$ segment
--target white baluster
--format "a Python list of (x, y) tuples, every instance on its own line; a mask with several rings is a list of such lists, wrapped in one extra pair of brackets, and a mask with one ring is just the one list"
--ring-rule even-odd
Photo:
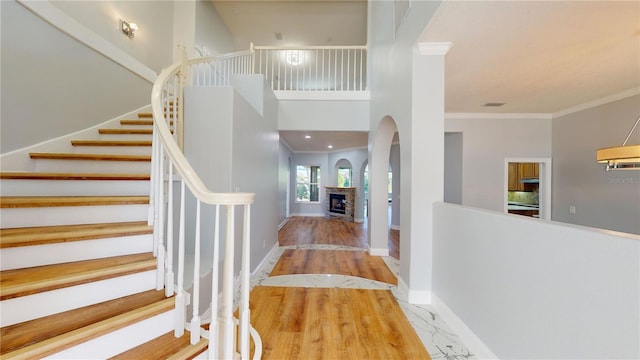
[(216, 205), (214, 225), (214, 236), (212, 269), (211, 306), (211, 317), (212, 319), (209, 330), (209, 359), (213, 359), (219, 356), (220, 343), (219, 334), (219, 315), (220, 315), (218, 307), (218, 290), (219, 286), (218, 282), (219, 272), (219, 263), (220, 243), (219, 239), (220, 229), (219, 223), (220, 213), (220, 205)]
[(201, 231), (200, 227), (201, 217), (201, 203), (198, 199), (196, 210), (195, 239), (193, 279), (193, 295), (192, 293), (193, 314), (190, 326), (190, 341), (193, 346), (200, 340), (200, 330), (201, 320), (199, 312), (200, 282), (200, 247), (201, 242), (200, 235)]
[(165, 296), (169, 297), (174, 295), (174, 282), (175, 276), (173, 268), (174, 259), (173, 258), (173, 251), (174, 247), (173, 240), (174, 231), (173, 224), (174, 222), (173, 217), (174, 207), (173, 174), (173, 165), (171, 161), (169, 161), (169, 170), (168, 195), (167, 218), (166, 251), (167, 255), (166, 264)]
[(240, 335), (240, 350), (241, 358), (245, 360), (249, 358), (250, 316), (249, 308), (250, 292), (250, 205), (244, 205), (243, 237), (241, 281), (241, 301), (239, 313)]
[(178, 259), (177, 293), (175, 301), (176, 307), (176, 319), (174, 331), (175, 337), (181, 337), (184, 333), (186, 304), (184, 290), (183, 288), (185, 252), (185, 186), (184, 179), (181, 179), (181, 190), (179, 230)]
[(225, 256), (224, 254), (223, 280), (222, 301), (222, 317), (221, 321), (222, 329), (221, 339), (222, 359), (232, 359), (235, 347), (234, 335), (235, 325), (232, 317), (233, 305), (233, 288), (234, 266), (234, 213), (235, 209), (233, 205), (226, 205), (226, 214), (227, 218), (226, 225)]

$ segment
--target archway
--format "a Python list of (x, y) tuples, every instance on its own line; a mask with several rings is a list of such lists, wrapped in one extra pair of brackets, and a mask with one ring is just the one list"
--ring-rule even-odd
[(369, 253), (375, 256), (389, 256), (389, 251), (388, 241), (389, 227), (388, 214), (389, 208), (389, 194), (388, 190), (389, 172), (388, 173), (391, 147), (397, 128), (395, 121), (389, 116), (385, 116), (380, 122), (372, 138), (372, 142), (369, 159), (369, 220), (368, 226), (369, 244), (370, 248)]

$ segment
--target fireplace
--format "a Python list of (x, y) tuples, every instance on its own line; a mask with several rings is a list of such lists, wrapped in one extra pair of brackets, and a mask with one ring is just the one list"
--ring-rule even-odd
[(346, 210), (346, 195), (342, 194), (329, 194), (330, 198), (329, 200), (329, 204), (330, 206), (329, 211), (333, 213), (345, 214)]
[(355, 197), (356, 188), (352, 187), (348, 188), (334, 187), (325, 187), (326, 191), (325, 204), (325, 213), (327, 218), (336, 218), (348, 221), (354, 221)]

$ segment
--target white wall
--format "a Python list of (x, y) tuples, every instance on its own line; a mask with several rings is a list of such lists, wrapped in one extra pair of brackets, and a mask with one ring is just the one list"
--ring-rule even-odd
[(464, 157), (463, 154), (463, 137), (462, 133), (445, 133), (445, 166), (444, 201), (449, 203), (462, 204), (463, 172)]
[[(173, 1), (51, 1), (52, 4), (77, 21), (93, 31), (109, 42), (128, 53), (141, 62), (157, 72), (172, 63), (172, 44), (168, 40), (172, 38), (173, 26)], [(137, 24), (139, 28), (136, 32), (134, 39), (130, 39), (119, 30), (119, 22), (120, 18)]]
[(363, 100), (347, 100), (343, 101), (333, 100), (279, 100), (279, 109), (278, 130), (311, 130), (342, 131), (369, 131), (369, 101)]
[[(638, 95), (553, 119), (553, 199), (553, 220), (631, 233), (640, 234), (640, 170), (626, 171), (604, 171), (605, 166), (595, 161), (596, 152), (598, 148), (617, 146), (621, 145), (640, 113), (640, 96)], [(640, 128), (637, 128), (627, 144), (640, 144)], [(570, 214), (568, 210), (570, 206), (576, 206), (576, 214)]]
[(283, 225), (289, 215), (291, 203), (291, 199), (295, 194), (295, 188), (292, 184), (292, 174), (294, 170), (292, 163), (293, 154), (290, 148), (281, 141), (279, 143), (279, 163), (278, 167), (279, 171), (278, 194), (278, 212), (279, 224)]
[[(203, 56), (210, 56), (232, 52), (236, 51), (233, 37), (215, 9), (212, 1), (208, 0), (197, 0), (195, 3), (195, 47), (204, 52)], [(245, 50), (249, 49), (249, 44), (246, 44), (246, 48), (237, 50)], [(200, 54), (195, 55), (200, 57)]]
[(449, 117), (445, 119), (445, 131), (462, 133), (463, 140), (462, 197), (462, 204), (497, 211), (502, 211), (504, 206), (504, 190), (505, 158), (511, 157), (530, 158), (546, 158), (551, 157), (551, 120), (541, 119), (524, 119), (502, 118), (498, 119), (474, 118), (469, 114), (469, 118)]
[(1, 40), (2, 44), (1, 63), (1, 114), (2, 128), (0, 152), (4, 153), (91, 127), (148, 104), (151, 84), (143, 79), (58, 30), (14, 1), (1, 1)]
[(640, 355), (640, 237), (571, 225), (528, 218), (450, 204), (441, 203), (434, 206), (435, 213), (434, 272), (433, 291), (500, 359), (637, 359)]

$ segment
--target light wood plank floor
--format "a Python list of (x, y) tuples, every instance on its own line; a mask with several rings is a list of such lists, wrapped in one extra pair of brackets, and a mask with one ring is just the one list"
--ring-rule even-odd
[[(251, 292), (250, 306), (252, 324), (260, 334), (263, 342), (263, 359), (413, 359), (431, 359), (428, 353), (390, 291), (382, 290), (256, 286)], [(299, 274), (337, 274), (354, 276), (396, 284), (397, 280), (380, 257), (369, 256), (366, 251), (298, 249), (286, 249), (269, 276)], [(366, 227), (360, 224), (320, 218), (293, 217), (280, 232), (280, 246), (303, 245), (340, 245), (365, 248), (366, 240)]]

